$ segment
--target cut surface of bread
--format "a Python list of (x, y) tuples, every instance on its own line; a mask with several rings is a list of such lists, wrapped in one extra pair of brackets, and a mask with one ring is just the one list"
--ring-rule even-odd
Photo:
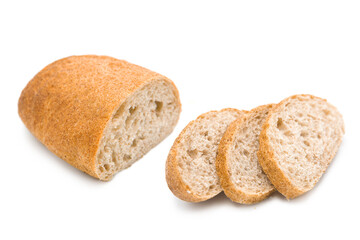
[(165, 81), (154, 81), (133, 94), (123, 103), (113, 115), (105, 129), (97, 156), (97, 174), (102, 179), (107, 179), (117, 172), (130, 166), (171, 133), (178, 120), (180, 111), (180, 107), (169, 83)]
[(268, 197), (275, 189), (263, 171), (258, 161), (257, 154), (259, 147), (259, 137), (262, 126), (269, 112), (273, 105), (269, 104), (255, 108), (243, 116), (237, 119), (230, 124), (220, 142), (219, 147), (219, 152), (216, 161), (216, 169), (224, 192), (232, 201), (245, 204), (252, 204), (260, 201)]
[(289, 199), (294, 198), (312, 189), (323, 174), (334, 157), (341, 143), (344, 132), (344, 123), (341, 115), (336, 108), (323, 99), (309, 95), (295, 95), (284, 100), (271, 109), (262, 130), (260, 137), (260, 146), (258, 154), (259, 161), (264, 171), (278, 191)]
[(170, 151), (166, 165), (166, 180), (171, 191), (179, 198), (186, 201), (195, 202), (203, 201), (213, 197), (222, 191), (218, 177), (216, 173), (215, 162), (216, 157), (220, 140), (229, 124), (237, 118), (243, 115), (245, 111), (241, 111), (234, 109), (224, 109), (220, 111), (213, 111), (202, 114), (195, 120), (190, 122), (183, 130), (175, 141)]
[(94, 177), (104, 180), (109, 180), (117, 172), (131, 165), (162, 140), (172, 131), (178, 120), (181, 109), (179, 94), (173, 82), (164, 76), (128, 62), (105, 56), (85, 55), (87, 56), (73, 56), (58, 60), (42, 69), (28, 84), (22, 92), (18, 105), (19, 114), (26, 127), (50, 150), (68, 163)]

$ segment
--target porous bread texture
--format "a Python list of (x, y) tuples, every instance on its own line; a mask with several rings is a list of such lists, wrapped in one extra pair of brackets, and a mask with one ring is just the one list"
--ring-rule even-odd
[(191, 202), (197, 202), (204, 201), (213, 197), (222, 191), (218, 177), (216, 173), (215, 162), (216, 157), (220, 140), (229, 124), (237, 118), (245, 113), (236, 109), (224, 109), (220, 111), (212, 111), (202, 114), (195, 120), (190, 122), (183, 130), (175, 141), (170, 151), (166, 165), (166, 180), (171, 191), (180, 199)]
[(152, 147), (166, 136), (174, 127), (178, 119), (181, 107), (178, 90), (171, 80), (157, 73), (123, 60), (119, 60), (108, 56), (84, 55), (82, 56), (72, 56), (55, 61), (44, 68), (29, 82), (22, 92), (18, 104), (19, 115), (29, 131), (45, 145), (52, 152), (76, 168), (96, 178), (103, 180), (109, 180), (113, 173), (129, 166)]
[(97, 157), (97, 173), (101, 179), (107, 180), (115, 173), (130, 166), (161, 141), (170, 134), (176, 124), (179, 117), (180, 107), (169, 83), (165, 81), (157, 81), (147, 85), (135, 93), (126, 100), (113, 115), (106, 128), (103, 135)]
[(310, 95), (295, 95), (282, 101), (271, 110), (265, 123), (260, 136), (259, 161), (264, 171), (278, 191), (289, 199), (294, 198), (312, 189), (323, 174), (334, 157), (341, 143), (344, 132), (344, 122), (342, 117), (336, 108), (323, 99)]
[(252, 204), (261, 201), (269, 196), (275, 189), (263, 171), (258, 161), (257, 154), (259, 147), (259, 137), (262, 126), (273, 104), (268, 105), (260, 106), (252, 110), (248, 113), (232, 122), (227, 129), (219, 144), (219, 152), (216, 159), (216, 169), (224, 192), (232, 201), (245, 204)]

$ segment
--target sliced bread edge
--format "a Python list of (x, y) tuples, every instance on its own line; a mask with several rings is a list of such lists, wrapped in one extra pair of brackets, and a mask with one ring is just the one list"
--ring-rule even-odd
[(221, 187), (223, 188), (224, 192), (228, 198), (235, 202), (245, 204), (253, 204), (261, 201), (269, 197), (276, 189), (274, 188), (267, 192), (258, 194), (248, 193), (237, 188), (231, 179), (230, 175), (230, 171), (228, 163), (228, 157), (229, 151), (234, 141), (238, 130), (241, 126), (246, 120), (248, 115), (256, 111), (261, 111), (265, 108), (274, 106), (274, 104), (270, 104), (266, 105), (263, 105), (253, 109), (243, 116), (237, 119), (230, 124), (222, 138), (219, 146), (219, 150), (216, 161), (216, 167), (217, 173), (220, 179)]

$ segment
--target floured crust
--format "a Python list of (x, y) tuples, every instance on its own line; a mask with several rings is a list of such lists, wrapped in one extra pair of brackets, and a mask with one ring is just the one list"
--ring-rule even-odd
[[(294, 198), (306, 192), (300, 189), (293, 184), (291, 180), (287, 177), (278, 164), (277, 160), (274, 156), (274, 151), (271, 146), (267, 132), (270, 127), (269, 120), (272, 116), (274, 114), (280, 110), (284, 104), (293, 99), (296, 99), (304, 97), (308, 97), (311, 99), (315, 99), (326, 102), (326, 100), (321, 98), (310, 95), (300, 94), (302, 95), (295, 95), (287, 98), (282, 101), (270, 110), (267, 119), (264, 124), (260, 136), (260, 144), (259, 148), (258, 155), (259, 162), (265, 172), (272, 183), (278, 191), (288, 199)], [(336, 153), (336, 151), (330, 156), (329, 160), (333, 159)], [(323, 172), (327, 169), (325, 168)]]
[(177, 158), (178, 152), (178, 148), (180, 141), (191, 126), (197, 122), (201, 121), (204, 118), (210, 113), (225, 111), (244, 112), (239, 110), (230, 108), (227, 108), (220, 111), (212, 111), (205, 113), (201, 115), (196, 119), (190, 122), (182, 131), (176, 139), (169, 153), (166, 164), (166, 180), (169, 188), (173, 193), (177, 197), (185, 201), (192, 202), (199, 202), (207, 200), (213, 197), (222, 191), (212, 196), (200, 196), (193, 192), (192, 192), (190, 188), (183, 180), (178, 169), (178, 162)]
[[(275, 190), (274, 188), (267, 192), (255, 194), (247, 193), (236, 187), (234, 183), (231, 181), (229, 168), (228, 161), (229, 158), (227, 157), (231, 149), (237, 133), (239, 128), (246, 121), (248, 114), (258, 111), (262, 111), (266, 108), (269, 108), (269, 105), (263, 105), (265, 106), (260, 106), (252, 110), (245, 115), (237, 119), (230, 124), (220, 142), (219, 146), (219, 150), (216, 161), (216, 167), (217, 173), (220, 179), (221, 186), (223, 189), (225, 194), (233, 201), (238, 203), (247, 204), (253, 204), (261, 201), (265, 199), (271, 195)], [(272, 106), (270, 103), (270, 107)]]
[(180, 106), (179, 94), (174, 84), (168, 78), (144, 68), (115, 58), (104, 56), (88, 55), (84, 56), (73, 56), (58, 60), (44, 68), (31, 80), (22, 92), (18, 104), (18, 112), (23, 122), (33, 135), (37, 138), (51, 151), (75, 167), (94, 177), (99, 178), (96, 172), (96, 156), (105, 127), (115, 112), (126, 99), (144, 86), (158, 80), (163, 80), (172, 84), (174, 93)]

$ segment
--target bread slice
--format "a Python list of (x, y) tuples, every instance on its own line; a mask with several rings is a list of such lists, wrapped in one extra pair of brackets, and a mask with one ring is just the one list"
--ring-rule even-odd
[(31, 80), (21, 94), (18, 106), (20, 116), (27, 128), (52, 152), (72, 165), (94, 177), (104, 180), (110, 180), (114, 174), (131, 165), (171, 133), (178, 120), (181, 108), (178, 91), (172, 81), (165, 77), (149, 70), (122, 60), (104, 56), (87, 55), (89, 56), (73, 56), (59, 60), (47, 66)]
[(224, 192), (232, 201), (245, 204), (252, 204), (260, 201), (268, 197), (275, 189), (263, 171), (258, 161), (257, 154), (259, 146), (259, 137), (262, 126), (273, 104), (268, 105), (260, 106), (232, 122), (227, 129), (219, 144), (219, 152), (216, 159), (216, 169)]
[(312, 189), (325, 171), (336, 153), (341, 143), (344, 132), (344, 123), (341, 115), (336, 108), (323, 99), (309, 95), (294, 95), (284, 100), (271, 109), (260, 135), (260, 145), (258, 155), (261, 166), (277, 190), (289, 199), (294, 198)]
[(197, 202), (204, 201), (213, 197), (222, 191), (215, 167), (215, 161), (220, 140), (229, 124), (237, 118), (242, 116), (245, 112), (234, 109), (224, 109), (220, 111), (212, 111), (202, 114), (195, 120), (190, 122), (182, 131), (175, 141), (170, 151), (166, 164), (166, 180), (171, 191), (180, 199), (191, 202)]

